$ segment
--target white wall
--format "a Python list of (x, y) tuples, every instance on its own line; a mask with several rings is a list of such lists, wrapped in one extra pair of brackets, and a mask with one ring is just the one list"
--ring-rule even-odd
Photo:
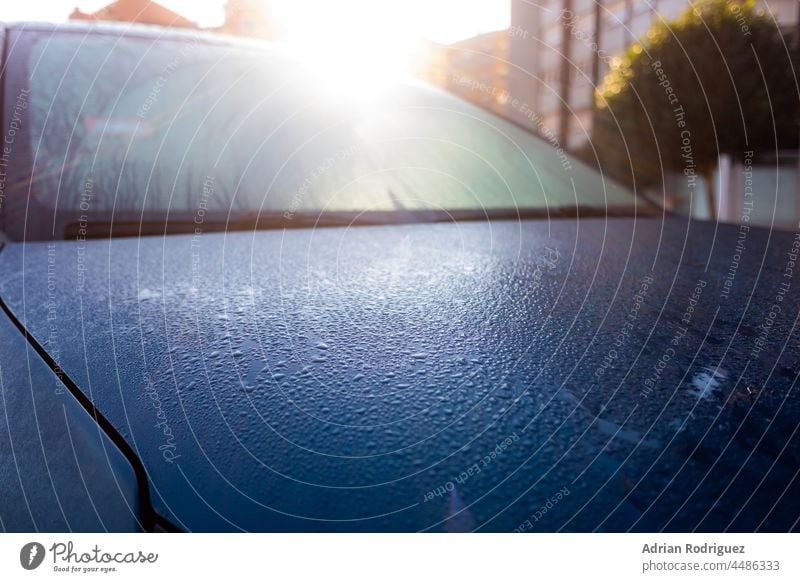
[[(800, 221), (800, 198), (798, 186), (798, 163), (796, 159), (785, 159), (778, 163), (762, 163), (751, 166), (749, 170), (740, 163), (732, 163), (729, 178), (718, 170), (715, 177), (718, 215), (720, 222), (741, 223), (743, 214), (749, 215), (751, 225), (787, 230), (796, 230)], [(665, 189), (669, 196), (683, 196), (683, 201), (672, 210), (682, 214), (689, 214), (699, 219), (709, 219), (705, 182), (700, 178), (695, 188), (688, 190), (685, 177), (681, 174), (667, 176)], [(661, 188), (648, 190), (647, 196), (661, 204), (663, 200)]]

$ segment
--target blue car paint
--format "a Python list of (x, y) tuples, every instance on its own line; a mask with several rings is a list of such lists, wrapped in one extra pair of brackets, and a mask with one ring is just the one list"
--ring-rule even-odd
[[(739, 531), (796, 529), (800, 512), (796, 376), (800, 368), (793, 325), (798, 309), (798, 294), (787, 293), (762, 350), (753, 349), (778, 289), (793, 235), (752, 230), (732, 283), (728, 283), (736, 240), (736, 228), (671, 218), (467, 223), (227, 233), (78, 242), (9, 244), (0, 255), (0, 297), (137, 452), (147, 470), (155, 510), (181, 528), (196, 531), (516, 531)], [(52, 313), (46, 309), (49, 294), (58, 298)]]

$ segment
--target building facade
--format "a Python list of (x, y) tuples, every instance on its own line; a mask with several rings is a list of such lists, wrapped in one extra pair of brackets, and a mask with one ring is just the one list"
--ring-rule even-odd
[[(691, 4), (686, 0), (534, 0), (512, 0), (511, 26), (508, 31), (510, 71), (507, 83), (509, 94), (539, 115), (541, 123), (557, 136), (562, 146), (572, 149), (579, 148), (590, 139), (592, 125), (595, 87), (601, 84), (613, 57), (621, 53), (633, 42), (644, 35), (652, 24), (659, 19), (672, 20)], [(782, 28), (795, 28), (798, 24), (798, 0), (759, 0), (761, 7), (771, 11)], [(508, 109), (507, 115), (519, 122), (530, 126), (532, 121), (513, 109)]]
[(482, 34), (448, 46), (447, 53), (449, 72), (445, 80), (445, 87), (452, 92), (483, 107), (505, 115), (507, 90), (509, 38), (506, 30)]
[(423, 79), (482, 107), (506, 116), (508, 67), (509, 37), (506, 29), (483, 34), (449, 45), (427, 44), (425, 51), (425, 65), (421, 75)]

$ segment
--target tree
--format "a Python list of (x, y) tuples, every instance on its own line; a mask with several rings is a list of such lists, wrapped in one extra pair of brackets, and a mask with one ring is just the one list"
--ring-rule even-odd
[(632, 45), (625, 54), (612, 60), (610, 71), (596, 92), (596, 114), (593, 144), (600, 166), (638, 188), (661, 182), (664, 172), (675, 171), (684, 174), (688, 190), (693, 190), (698, 175), (705, 179), (711, 218), (715, 218), (716, 202), (713, 191), (713, 177), (720, 154), (729, 154), (735, 159), (742, 159), (748, 151), (756, 155), (796, 146), (798, 134), (798, 89), (787, 44), (770, 15), (755, 11), (753, 0), (706, 0), (695, 4), (674, 21), (656, 23), (641, 41)]

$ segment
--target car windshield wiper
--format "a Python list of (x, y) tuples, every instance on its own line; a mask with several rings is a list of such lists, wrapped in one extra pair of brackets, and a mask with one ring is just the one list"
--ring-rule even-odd
[(64, 228), (64, 239), (81, 239), (176, 234), (189, 234), (213, 232), (310, 228), (390, 225), (420, 223), (439, 223), (473, 221), (619, 217), (650, 216), (658, 214), (652, 206), (632, 206), (600, 207), (580, 205), (577, 206), (533, 208), (455, 209), (451, 210), (429, 209), (407, 209), (387, 211), (338, 211), (316, 212), (266, 212), (220, 213), (197, 216), (174, 215), (166, 216), (162, 213), (135, 216), (120, 216), (110, 220), (92, 220), (85, 222), (68, 222)]
[(661, 209), (648, 202), (637, 205), (615, 206), (603, 206), (581, 205), (550, 208), (550, 216), (555, 218), (562, 217), (596, 218), (613, 217), (635, 217), (656, 216), (662, 213)]
[(188, 234), (218, 232), (256, 230), (268, 230), (340, 226), (389, 224), (397, 222), (385, 216), (393, 213), (374, 213), (330, 212), (314, 214), (310, 213), (293, 213), (246, 212), (227, 215), (227, 213), (198, 215), (188, 217), (181, 215), (165, 216), (164, 214), (138, 217), (122, 216), (113, 219), (68, 222), (64, 227), (64, 239), (88, 239), (175, 234)]

